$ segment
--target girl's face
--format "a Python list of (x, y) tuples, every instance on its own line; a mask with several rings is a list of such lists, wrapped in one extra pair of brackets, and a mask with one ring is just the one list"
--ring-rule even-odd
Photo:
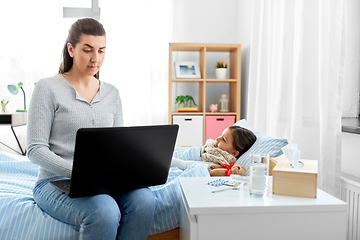
[(240, 153), (235, 149), (234, 150), (233, 144), (234, 138), (233, 140), (232, 130), (228, 128), (227, 128), (223, 131), (222, 135), (215, 139), (215, 147), (219, 148), (220, 149), (229, 153), (235, 157)]
[(73, 70), (77, 72), (81, 75), (93, 76), (99, 71), (102, 65), (105, 56), (106, 40), (106, 36), (81, 35), (79, 44), (78, 42), (75, 47), (70, 43), (68, 43), (68, 50), (70, 55), (73, 59), (73, 65), (71, 70)]

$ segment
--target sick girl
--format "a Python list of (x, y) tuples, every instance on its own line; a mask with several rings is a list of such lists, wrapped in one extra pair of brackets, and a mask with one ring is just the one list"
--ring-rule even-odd
[(195, 163), (204, 162), (220, 164), (231, 164), (235, 161), (253, 145), (256, 140), (256, 137), (253, 132), (249, 130), (235, 125), (233, 125), (228, 127), (223, 131), (222, 135), (215, 139), (215, 141), (211, 139), (207, 140), (206, 144), (201, 147), (191, 147), (191, 148), (174, 152), (173, 159), (171, 165), (173, 167), (177, 167), (183, 170)]

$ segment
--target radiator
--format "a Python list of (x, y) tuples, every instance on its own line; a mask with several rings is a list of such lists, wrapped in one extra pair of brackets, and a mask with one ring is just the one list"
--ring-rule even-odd
[(347, 231), (347, 240), (360, 240), (360, 197), (359, 199), (360, 193), (360, 183), (351, 180), (347, 178), (341, 177), (341, 200), (345, 201), (347, 203), (348, 207)]

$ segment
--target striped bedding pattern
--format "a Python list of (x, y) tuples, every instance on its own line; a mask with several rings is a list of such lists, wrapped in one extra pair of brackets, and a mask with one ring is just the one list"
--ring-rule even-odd
[(277, 157), (283, 154), (281, 148), (287, 145), (288, 143), (287, 139), (281, 138), (277, 138), (265, 135), (254, 129), (249, 124), (246, 119), (241, 119), (241, 120), (233, 124), (249, 130), (255, 134), (257, 138), (255, 142), (248, 151), (241, 155), (235, 164), (246, 167), (247, 176), (249, 173), (250, 154), (269, 154), (270, 157), (273, 158)]
[[(41, 210), (36, 204), (32, 196), (32, 190), (35, 183), (38, 171), (38, 167), (30, 162), (26, 157), (4, 152), (0, 152), (0, 240), (46, 240), (55, 239), (70, 240), (79, 238), (79, 229), (74, 226), (61, 222), (51, 217)], [(205, 177), (209, 176), (206, 165), (202, 164), (195, 164), (183, 171), (177, 168), (171, 168), (169, 174), (167, 184), (156, 186), (150, 188), (157, 198), (157, 206), (150, 234), (154, 234), (162, 232), (178, 227), (180, 213), (179, 208), (180, 191), (179, 187), (179, 177)], [(189, 159), (195, 158), (190, 154)]]
[(281, 155), (282, 155), (282, 153), (281, 148), (287, 145), (288, 143), (286, 139), (278, 139), (272, 138), (270, 139), (265, 141), (259, 142), (258, 141), (254, 143), (252, 147), (246, 152), (242, 155), (240, 157), (235, 164), (246, 167), (246, 174), (249, 175), (250, 159), (250, 155), (253, 154), (269, 154), (270, 158), (275, 158)]
[[(171, 168), (168, 178), (167, 183), (163, 185), (155, 186), (150, 188), (153, 192), (157, 198), (157, 204), (152, 227), (151, 230), (151, 234), (154, 234), (169, 230), (178, 227), (179, 220), (180, 214), (180, 205), (181, 193), (179, 181), (179, 176), (184, 177), (190, 177), (194, 176), (201, 177), (206, 177), (210, 176), (208, 170), (207, 171), (208, 165), (206, 164), (193, 164), (184, 171), (179, 169), (175, 167)], [(201, 160), (200, 153), (201, 147), (194, 147), (190, 148), (180, 149), (174, 152), (173, 156), (180, 159), (186, 160), (199, 161)]]

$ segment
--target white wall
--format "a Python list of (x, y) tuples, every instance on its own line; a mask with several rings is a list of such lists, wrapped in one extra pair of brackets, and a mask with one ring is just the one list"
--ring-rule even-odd
[[(246, 0), (224, 0), (220, 2), (215, 0), (174, 0), (173, 40), (173, 42), (206, 43), (218, 43), (241, 44), (242, 56), (242, 76), (241, 117), (246, 118), (246, 93), (248, 74), (248, 68), (250, 45), (251, 30), (252, 10), (252, 1)], [(217, 103), (222, 93), (228, 94), (228, 84), (212, 84), (207, 87), (207, 106), (213, 103)], [(215, 76), (215, 68), (210, 68), (218, 61), (223, 60), (228, 61), (228, 54), (214, 53), (207, 58), (207, 76)], [(176, 89), (174, 89), (174, 95), (191, 94), (196, 101), (198, 98), (198, 90), (193, 87), (189, 84), (178, 84)], [(191, 53), (180, 53), (173, 56), (174, 60), (198, 61), (199, 55)]]
[(225, 0), (220, 2), (216, 0), (174, 0), (174, 27), (173, 36), (174, 42), (214, 43), (237, 43), (237, 30), (236, 32), (237, 24), (237, 0)]
[[(343, 109), (343, 117), (357, 117), (359, 114), (359, 98), (358, 94), (360, 90), (360, 15), (360, 1), (356, 0), (347, 0), (347, 36), (346, 47), (345, 70), (344, 88)], [(342, 135), (341, 164), (341, 175), (354, 181), (360, 182), (360, 171), (359, 173), (360, 163), (359, 158), (360, 154), (360, 150), (359, 146), (360, 142), (360, 134), (355, 134), (343, 132)]]
[(343, 117), (357, 117), (360, 111), (359, 106), (360, 79), (360, 13), (360, 0), (347, 0), (347, 22), (346, 29), (347, 33), (346, 46), (345, 69), (344, 87), (343, 110)]
[(360, 134), (344, 133), (346, 132), (342, 133), (342, 147), (341, 152), (342, 150), (341, 156), (342, 160), (341, 161), (341, 175), (349, 178), (357, 182), (360, 182), (360, 163), (359, 158), (360, 154), (360, 150), (359, 146), (360, 142)]
[(237, 41), (241, 44), (242, 48), (242, 61), (241, 72), (242, 70), (241, 79), (242, 82), (241, 87), (241, 117), (246, 119), (247, 105), (247, 92), (249, 73), (250, 51), (251, 50), (250, 45), (252, 30), (251, 32), (253, 13), (253, 0), (239, 0), (238, 3), (238, 12)]

